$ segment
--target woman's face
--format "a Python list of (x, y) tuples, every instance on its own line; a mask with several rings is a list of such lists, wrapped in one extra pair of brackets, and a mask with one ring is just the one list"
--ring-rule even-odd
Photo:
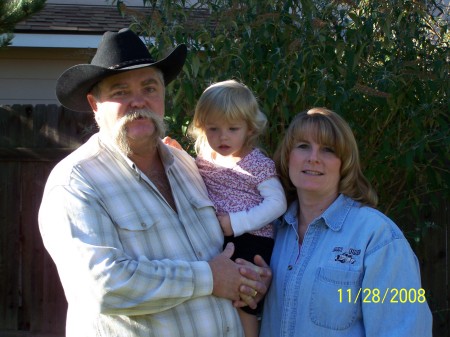
[(302, 140), (296, 143), (290, 153), (289, 160), (289, 176), (291, 181), (296, 188), (298, 195), (306, 195), (323, 198), (332, 196), (337, 197), (340, 178), (341, 159), (336, 156), (333, 148), (316, 142), (309, 136)]

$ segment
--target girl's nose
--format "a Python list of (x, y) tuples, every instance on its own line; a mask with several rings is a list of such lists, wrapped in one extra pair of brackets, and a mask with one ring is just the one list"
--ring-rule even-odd
[(219, 137), (222, 141), (223, 140), (227, 139), (227, 132), (225, 131), (220, 131), (220, 133)]

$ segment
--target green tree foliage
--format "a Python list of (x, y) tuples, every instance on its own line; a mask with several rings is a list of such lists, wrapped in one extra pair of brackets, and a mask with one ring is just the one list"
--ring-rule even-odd
[(375, 186), (380, 196), (380, 209), (398, 221), (408, 214), (407, 232), (422, 233), (426, 216), (438, 204), (435, 198), (438, 193), (443, 200), (449, 200), (449, 156), (450, 152), (448, 83), (449, 53), (448, 8), (433, 1), (409, 0), (375, 1), (338, 0), (334, 1), (223, 0), (191, 2), (146, 0), (145, 4), (154, 9), (149, 17), (135, 12), (119, 1), (114, 1), (124, 14), (136, 17), (132, 28), (153, 37), (148, 40), (152, 53), (161, 55), (174, 45), (183, 42), (189, 46), (188, 60), (181, 78), (168, 88), (172, 103), (167, 110), (172, 136), (182, 141), (185, 147), (192, 150), (192, 145), (185, 136), (197, 99), (209, 83), (234, 77), (247, 84), (256, 94), (270, 122), (267, 134), (261, 141), (262, 146), (272, 155), (285, 128), (296, 113), (314, 106), (324, 106), (338, 112), (351, 124), (358, 141), (365, 173)]
[(4, 47), (10, 44), (13, 37), (12, 33), (16, 24), (22, 21), (44, 8), (46, 0), (0, 0), (0, 47)]

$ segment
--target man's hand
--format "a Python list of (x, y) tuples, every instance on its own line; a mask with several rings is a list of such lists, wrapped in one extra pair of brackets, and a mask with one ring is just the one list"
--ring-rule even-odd
[(255, 264), (242, 259), (237, 259), (235, 263), (248, 267), (240, 270), (242, 275), (255, 281), (254, 287), (247, 284), (240, 285), (240, 300), (232, 302), (235, 307), (242, 307), (248, 305), (254, 309), (259, 301), (264, 297), (268, 290), (272, 280), (272, 273), (269, 266), (260, 255), (256, 255), (254, 259)]
[(257, 255), (254, 260), (255, 264), (242, 259), (237, 259), (235, 263), (230, 259), (234, 252), (234, 243), (228, 243), (224, 251), (220, 254), (208, 262), (211, 268), (213, 276), (213, 290), (212, 294), (218, 297), (225, 298), (232, 300), (235, 307), (242, 307), (247, 305), (252, 308), (256, 308), (257, 304), (265, 295), (270, 285), (272, 278), (272, 273), (270, 268), (261, 256)]
[(213, 295), (223, 298), (226, 298), (234, 301), (239, 300), (239, 288), (245, 281), (245, 277), (241, 275), (240, 270), (241, 266), (231, 260), (231, 257), (234, 252), (234, 244), (228, 243), (224, 251), (220, 254), (208, 262), (210, 266), (213, 276)]

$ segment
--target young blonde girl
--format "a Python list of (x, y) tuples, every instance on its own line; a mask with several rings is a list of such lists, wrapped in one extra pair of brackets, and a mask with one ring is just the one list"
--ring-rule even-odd
[[(260, 255), (269, 262), (273, 246), (273, 235), (271, 222), (283, 214), (286, 209), (286, 200), (282, 186), (277, 176), (274, 162), (266, 156), (256, 146), (258, 137), (264, 131), (267, 121), (266, 117), (260, 110), (256, 98), (248, 87), (234, 80), (229, 80), (213, 84), (204, 91), (197, 104), (190, 132), (196, 137), (195, 147), (197, 154), (196, 162), (207, 188), (209, 195), (215, 206), (219, 221), (225, 236), (225, 245), (229, 242), (234, 242), (235, 248), (233, 259), (238, 257), (253, 261), (255, 255)], [(258, 325), (257, 316), (261, 308), (254, 309), (244, 308), (240, 313), (246, 337), (258, 336)]]

